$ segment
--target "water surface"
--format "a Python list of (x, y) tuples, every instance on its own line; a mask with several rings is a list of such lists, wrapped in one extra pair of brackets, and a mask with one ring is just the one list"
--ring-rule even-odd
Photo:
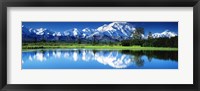
[(178, 51), (140, 51), (120, 50), (101, 50), (81, 49), (58, 49), (56, 50), (36, 50), (26, 51), (22, 52), (22, 69), (178, 69)]

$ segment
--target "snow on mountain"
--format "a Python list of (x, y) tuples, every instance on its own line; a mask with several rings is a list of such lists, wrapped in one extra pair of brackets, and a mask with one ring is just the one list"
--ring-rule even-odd
[(125, 36), (126, 36), (130, 35), (128, 33), (136, 31), (135, 30), (135, 29), (131, 24), (124, 22), (114, 22), (107, 25), (105, 23), (104, 25), (97, 28), (98, 31), (103, 32), (107, 32), (111, 35), (116, 32), (117, 33), (121, 33)]
[(65, 31), (63, 32), (64, 36), (69, 36), (71, 34), (67, 31)]
[[(80, 30), (76, 28), (70, 29), (63, 32), (56, 32), (52, 30), (48, 30), (47, 28), (40, 28), (36, 29), (32, 28), (28, 28), (23, 25), (22, 26), (22, 32), (23, 40), (28, 41), (38, 41), (46, 39), (44, 40), (48, 41), (56, 40), (67, 41), (73, 41), (81, 39), (81, 40), (86, 41), (92, 41), (96, 40), (104, 42), (114, 42), (124, 40), (132, 39), (134, 37), (133, 33), (137, 30), (136, 29), (132, 24), (125, 22), (113, 22), (109, 24), (105, 24), (101, 26), (96, 29), (85, 28), (81, 30)], [(165, 31), (161, 33), (154, 33), (152, 34), (153, 38), (156, 38), (165, 37), (169, 38), (177, 36), (177, 34), (168, 30)], [(149, 37), (142, 34), (142, 39), (146, 39)]]
[[(80, 30), (79, 30), (76, 28), (70, 29), (63, 32), (54, 32), (47, 30), (49, 29), (43, 28), (37, 28), (39, 29), (28, 28), (26, 29), (24, 28), (21, 30), (26, 31), (26, 34), (31, 34), (28, 32), (35, 33), (33, 34), (38, 36), (37, 37), (43, 36), (47, 36), (44, 38), (48, 38), (49, 36), (60, 37), (64, 40), (65, 37), (63, 36), (69, 36), (66, 38), (73, 40), (71, 39), (81, 38), (85, 38), (90, 40), (94, 40), (92, 39), (95, 38), (100, 39), (105, 38), (102, 40), (107, 41), (111, 41), (109, 40), (117, 41), (115, 40), (120, 41), (126, 39), (130, 39), (132, 36), (132, 34), (135, 30), (135, 28), (130, 24), (126, 22), (112, 22), (114, 23), (106, 24), (104, 25), (99, 27), (96, 29), (91, 29), (87, 28)], [(29, 32), (27, 31), (28, 29), (29, 31)], [(44, 37), (40, 37), (42, 38)], [(58, 39), (57, 37), (56, 39)], [(72, 38), (69, 38), (70, 37)]]
[(101, 32), (105, 31), (116, 30), (114, 29), (113, 28), (110, 23), (109, 25), (105, 24), (104, 24), (104, 25), (97, 28), (97, 30)]
[(73, 31), (73, 36), (78, 36), (79, 34), (79, 32), (77, 28), (74, 28)]
[(90, 29), (89, 28), (85, 28), (81, 31), (86, 32), (90, 32)]
[(46, 35), (51, 33), (51, 31), (45, 28), (37, 28), (39, 29), (28, 28), (23, 25), (22, 28), (23, 31), (22, 32), (27, 34), (40, 35)]
[(45, 28), (38, 28), (40, 29), (35, 29), (35, 31), (34, 32), (38, 35), (43, 35), (45, 30), (48, 30)]
[(142, 39), (147, 39), (148, 37), (143, 34), (141, 35)]
[(171, 32), (168, 30), (165, 31), (160, 34), (164, 35), (169, 38), (172, 37), (178, 36), (177, 35), (177, 34), (173, 32)]
[(76, 28), (72, 28), (74, 29), (70, 29), (63, 32), (62, 34), (65, 36), (77, 37), (80, 36), (81, 32)]
[(56, 32), (51, 35), (55, 36), (62, 36), (61, 32)]
[(96, 31), (100, 33), (94, 33), (99, 35), (98, 36), (104, 37), (106, 36), (107, 37), (111, 37), (109, 38), (115, 39), (121, 41), (119, 40), (129, 39), (130, 39), (130, 38), (132, 34), (135, 30), (135, 26), (134, 28), (130, 23), (124, 22), (113, 22), (109, 24), (105, 24), (97, 28)]
[(50, 40), (54, 40), (54, 36), (53, 38), (54, 32), (51, 31), (45, 28), (40, 28), (36, 29), (32, 28), (28, 28), (24, 26), (22, 26), (22, 35), (23, 39), (21, 40), (26, 41), (35, 41), (48, 40), (46, 41)]
[(95, 30), (94, 29), (84, 28), (82, 31), (81, 37), (83, 38), (87, 38), (86, 37), (91, 35)]
[(173, 32), (168, 31), (170, 30), (165, 30), (164, 32), (160, 33), (156, 33), (152, 34), (153, 38), (158, 38), (162, 37), (162, 38), (166, 37), (169, 38), (177, 36), (177, 34)]

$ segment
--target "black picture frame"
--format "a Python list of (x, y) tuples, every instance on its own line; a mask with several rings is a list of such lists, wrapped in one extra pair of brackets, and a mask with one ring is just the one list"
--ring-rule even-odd
[[(136, 90), (143, 91), (156, 91), (154, 90), (163, 91), (198, 91), (200, 86), (199, 83), (199, 73), (200, 75), (199, 68), (200, 64), (199, 59), (199, 43), (200, 27), (200, 0), (1, 0), (0, 3), (0, 57), (0, 89), (3, 90), (21, 90), (19, 91), (24, 90), (24, 91), (29, 90), (73, 90), (77, 91), (80, 90), (115, 90), (122, 91), (120, 90), (127, 91), (138, 91)], [(30, 84), (7, 84), (7, 30), (7, 7), (24, 7), (22, 6), (31, 7), (84, 7), (89, 7), (87, 6), (96, 7), (193, 7), (193, 26), (194, 30), (193, 33), (193, 59), (193, 70), (194, 76), (193, 78), (194, 84), (132, 84), (134, 85), (128, 84), (75, 84), (77, 85), (71, 84), (64, 85), (54, 84), (34, 84), (36, 85)]]

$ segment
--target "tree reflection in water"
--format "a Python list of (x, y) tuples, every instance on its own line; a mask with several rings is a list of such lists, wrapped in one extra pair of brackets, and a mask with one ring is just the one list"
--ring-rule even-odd
[(146, 55), (148, 57), (148, 61), (151, 62), (152, 60), (152, 58), (162, 59), (167, 60), (178, 61), (178, 51), (139, 51), (125, 50), (123, 50), (119, 51), (123, 54), (126, 54), (135, 55), (133, 56), (131, 61), (134, 62), (135, 62), (136, 65), (140, 67), (144, 65), (144, 59), (143, 61), (142, 56)]

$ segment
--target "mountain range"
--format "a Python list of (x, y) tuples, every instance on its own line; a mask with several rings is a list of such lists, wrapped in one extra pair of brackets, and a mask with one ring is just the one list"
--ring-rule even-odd
[[(62, 32), (58, 32), (44, 28), (33, 29), (35, 28), (29, 28), (23, 25), (22, 26), (22, 40), (25, 41), (43, 41), (41, 40), (50, 41), (63, 41), (72, 42), (76, 41), (87, 42), (95, 40), (97, 40), (101, 42), (116, 42), (124, 40), (132, 39), (134, 37), (133, 33), (137, 30), (136, 29), (132, 24), (125, 22), (113, 22), (109, 24), (105, 24), (95, 29), (86, 28), (82, 29), (73, 28), (73, 29), (66, 30)], [(173, 37), (178, 36), (177, 34), (168, 30), (166, 30), (160, 33), (153, 33), (152, 36), (154, 38), (158, 38), (162, 37), (162, 38), (166, 37), (169, 38)], [(146, 39), (149, 37), (142, 34), (141, 33), (142, 39)]]

